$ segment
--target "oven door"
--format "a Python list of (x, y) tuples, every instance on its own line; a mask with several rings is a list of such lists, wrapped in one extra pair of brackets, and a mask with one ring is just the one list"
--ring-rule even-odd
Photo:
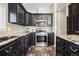
[(37, 36), (37, 42), (47, 42), (46, 37), (47, 36)]

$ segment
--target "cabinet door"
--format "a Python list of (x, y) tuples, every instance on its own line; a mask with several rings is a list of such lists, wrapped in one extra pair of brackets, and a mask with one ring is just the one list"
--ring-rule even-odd
[(20, 23), (20, 7), (18, 3), (17, 5), (17, 21), (19, 25)]
[(24, 47), (24, 37), (21, 37), (20, 40), (20, 55), (24, 56), (25, 52)]
[(24, 10), (22, 5), (21, 4), (17, 4), (17, 14), (18, 24), (20, 25), (24, 25), (25, 15), (25, 10)]
[(56, 37), (56, 51), (62, 53), (60, 54), (64, 55), (64, 39), (60, 38), (61, 37)]
[(11, 56), (11, 55), (14, 51), (14, 54), (12, 54), (16, 56), (15, 51), (16, 49), (15, 44), (16, 46), (16, 41), (13, 41), (1, 47), (0, 48), (0, 56)]
[(28, 23), (27, 21), (29, 27), (30, 25), (30, 15), (27, 11), (27, 19)]
[(29, 26), (32, 26), (32, 22), (33, 24), (32, 19), (32, 15), (33, 14), (29, 13)]
[(19, 38), (17, 39), (16, 48), (16, 55), (19, 56), (20, 56), (20, 44), (19, 46), (20, 42)]
[(54, 34), (52, 33), (48, 33), (48, 45), (54, 45)]
[(29, 13), (25, 12), (25, 21), (24, 19), (25, 23), (24, 22), (25, 26), (28, 26), (29, 22), (28, 21), (28, 14)]
[(16, 10), (17, 12), (17, 7), (16, 3), (9, 3), (8, 6), (8, 16), (9, 22), (13, 23), (17, 23), (17, 14)]
[(67, 17), (67, 32), (68, 34), (72, 34), (73, 32), (73, 18), (74, 17), (71, 16)]
[(16, 52), (17, 54), (15, 55), (20, 56), (24, 56), (25, 52), (24, 54), (24, 37), (21, 37), (17, 39), (17, 43)]
[(33, 32), (32, 37), (33, 40), (31, 41), (33, 42), (32, 45), (35, 45), (36, 41), (35, 43), (35, 32)]

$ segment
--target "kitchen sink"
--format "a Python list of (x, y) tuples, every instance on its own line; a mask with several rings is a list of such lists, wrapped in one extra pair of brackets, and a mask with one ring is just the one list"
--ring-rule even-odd
[(8, 36), (0, 38), (0, 42), (5, 41), (16, 37), (18, 36)]

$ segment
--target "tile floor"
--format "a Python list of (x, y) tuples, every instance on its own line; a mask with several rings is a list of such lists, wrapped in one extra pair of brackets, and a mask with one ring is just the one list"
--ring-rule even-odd
[(53, 46), (47, 46), (49, 47), (41, 46), (32, 46), (28, 49), (28, 53), (27, 56), (55, 56), (55, 50)]

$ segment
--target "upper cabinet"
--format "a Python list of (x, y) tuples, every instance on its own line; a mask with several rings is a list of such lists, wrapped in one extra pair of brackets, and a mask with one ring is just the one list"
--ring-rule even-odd
[(53, 14), (51, 13), (31, 13), (27, 11), (26, 10), (22, 4), (20, 3), (8, 3), (8, 18), (10, 23), (12, 23), (25, 26), (35, 26), (35, 21), (38, 20), (47, 20), (47, 24), (48, 26), (52, 26), (53, 20), (52, 22), (53, 18)]
[(9, 3), (8, 6), (8, 16), (9, 22), (13, 23), (17, 23), (17, 4), (11, 3)]
[(32, 17), (34, 22), (33, 22), (35, 25), (35, 20), (47, 20), (47, 26), (52, 26), (53, 22), (53, 14), (51, 13), (35, 13), (37, 14), (33, 14)]
[(17, 21), (19, 25), (24, 25), (25, 19), (25, 15), (26, 11), (25, 10), (21, 4), (17, 4)]
[(68, 8), (69, 12), (69, 16), (67, 18), (67, 32), (68, 34), (79, 33), (79, 16), (78, 18), (79, 14), (79, 3), (73, 3), (69, 5)]
[(26, 12), (25, 17), (26, 15), (25, 20), (25, 25), (28, 26), (33, 26), (32, 17), (32, 13), (28, 12)]
[(9, 3), (8, 6), (8, 18), (10, 23), (14, 23), (20, 25), (27, 26), (31, 26), (33, 25), (29, 23), (33, 22), (30, 20), (32, 20), (31, 13), (27, 12), (21, 3)]

